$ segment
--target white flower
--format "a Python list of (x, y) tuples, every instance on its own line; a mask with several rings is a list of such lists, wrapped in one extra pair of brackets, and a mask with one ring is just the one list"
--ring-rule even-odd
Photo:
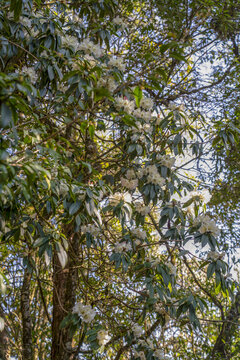
[(137, 172), (137, 176), (140, 180), (144, 175), (144, 169), (139, 169)]
[(145, 216), (150, 213), (150, 207), (148, 206), (146, 206), (139, 202), (136, 202), (135, 206), (136, 212), (140, 213), (143, 216)]
[(147, 343), (149, 347), (153, 350), (154, 349), (154, 345), (152, 341), (149, 339), (147, 339)]
[(90, 39), (86, 38), (78, 45), (78, 50), (82, 50), (83, 51), (87, 54), (91, 54), (92, 53), (97, 57), (101, 57), (103, 55), (103, 51), (100, 47), (99, 44), (94, 44)]
[(126, 24), (125, 24), (123, 19), (122, 19), (118, 16), (112, 20), (112, 23), (116, 25), (118, 25), (124, 28), (126, 27)]
[(118, 192), (114, 194), (109, 198), (109, 204), (113, 206), (115, 206), (122, 201), (125, 202), (131, 202), (131, 198), (132, 199), (130, 194), (128, 193), (123, 193), (125, 194), (121, 193)]
[(154, 165), (150, 165), (145, 169), (145, 173), (147, 176), (147, 182), (150, 183), (157, 185), (161, 187), (165, 184), (165, 179), (161, 177), (159, 173), (158, 172), (157, 167)]
[(93, 236), (95, 236), (95, 237), (99, 235), (100, 231), (100, 229), (96, 226), (93, 224), (89, 224), (87, 225), (83, 225), (81, 228), (81, 232), (84, 233), (89, 233)]
[(213, 236), (217, 237), (220, 233), (220, 229), (219, 229), (214, 221), (207, 215), (202, 215), (195, 219), (193, 225), (198, 225), (200, 222), (201, 224), (201, 225), (198, 231), (203, 234), (207, 232), (209, 232), (213, 234)]
[(132, 247), (130, 243), (123, 242), (119, 243), (121, 242), (117, 242), (115, 246), (115, 249), (114, 249), (116, 253), (121, 253), (125, 251), (131, 251), (132, 249)]
[(118, 86), (118, 84), (116, 84), (115, 79), (113, 77), (109, 77), (107, 80), (106, 85), (110, 92), (113, 92)]
[(29, 76), (30, 79), (32, 83), (36, 83), (36, 82), (38, 78), (38, 76), (34, 68), (32, 67), (23, 66), (22, 71), (22, 73), (28, 76)]
[(140, 246), (138, 245), (142, 244), (141, 240), (137, 239), (135, 241), (136, 246)]
[(70, 47), (74, 48), (75, 51), (77, 51), (79, 44), (78, 40), (75, 36), (69, 35), (65, 35), (62, 39), (62, 45), (66, 47)]
[(170, 262), (166, 263), (166, 264), (169, 269), (169, 273), (172, 275), (176, 276), (176, 272), (177, 270), (175, 266)]
[(137, 229), (133, 229), (132, 232), (133, 235), (137, 238), (143, 240), (147, 237), (146, 231), (142, 230), (138, 228)]
[(139, 356), (141, 360), (146, 360), (146, 359), (145, 355), (143, 351), (137, 352), (136, 353), (136, 350), (134, 355), (137, 359)]
[(88, 54), (85, 54), (84, 59), (86, 61), (91, 65), (89, 66), (95, 66), (96, 65), (96, 61), (94, 57)]
[(164, 351), (159, 349), (158, 349), (154, 351), (153, 355), (159, 359), (160, 360), (165, 360), (166, 358), (164, 354)]
[(173, 111), (177, 109), (179, 107), (177, 105), (172, 102), (170, 102), (168, 106), (169, 109)]
[(154, 104), (153, 100), (151, 98), (143, 97), (140, 102), (141, 107), (145, 109), (152, 109), (152, 108)]
[[(138, 108), (133, 111), (133, 115), (134, 117), (143, 119), (147, 122), (149, 122), (151, 118), (151, 112), (147, 111), (143, 111), (139, 108)], [(140, 129), (135, 129), (140, 131), (142, 130)], [(141, 127), (141, 125), (139, 122), (138, 125), (139, 123)]]
[(118, 84), (116, 83), (114, 78), (112, 77), (105, 77), (107, 78), (102, 78), (98, 81), (97, 86), (100, 87), (108, 88), (110, 92), (113, 92), (118, 86)]
[(200, 190), (192, 192), (189, 194), (191, 198), (196, 198), (194, 199), (200, 201), (205, 204), (206, 204), (210, 201), (211, 197), (211, 195), (209, 191), (210, 190), (204, 189), (202, 190)]
[(130, 101), (127, 99), (121, 98), (123, 97), (119, 97), (117, 98), (116, 99), (115, 106), (117, 110), (121, 110), (123, 108), (126, 113), (131, 114), (133, 112), (135, 105), (134, 101)]
[(79, 302), (74, 306), (73, 311), (73, 313), (77, 313), (78, 315), (82, 317), (83, 321), (86, 323), (90, 323), (94, 318), (96, 314), (96, 313), (92, 308), (90, 305), (84, 305), (80, 302)]
[(0, 332), (2, 332), (3, 331), (5, 326), (5, 322), (3, 318), (1, 316), (0, 318)]
[(107, 331), (105, 330), (99, 330), (97, 334), (97, 338), (100, 346), (104, 345), (108, 342), (110, 338)]
[(171, 158), (170, 155), (167, 155), (161, 156), (158, 154), (156, 158), (160, 161), (160, 164), (169, 168), (171, 168), (174, 164), (176, 160), (175, 158)]
[(126, 66), (123, 62), (123, 59), (121, 58), (117, 58), (113, 57), (109, 60), (108, 64), (109, 66), (116, 67), (120, 70), (123, 71), (125, 71)]
[(135, 190), (138, 185), (138, 179), (135, 179), (129, 180), (122, 177), (121, 177), (120, 181), (121, 180), (122, 187), (123, 186), (130, 190)]
[(158, 258), (156, 258), (152, 263), (153, 268), (154, 267), (161, 263), (161, 260)]
[[(140, 108), (138, 108), (133, 111), (133, 116), (139, 118), (143, 117), (142, 116), (142, 112)], [(141, 123), (136, 123), (139, 124)]]
[(128, 169), (125, 175), (128, 180), (133, 179), (136, 177), (135, 173), (133, 169)]
[(209, 253), (207, 255), (207, 259), (211, 259), (215, 261), (219, 260), (217, 259), (222, 259), (225, 255), (224, 251), (223, 253), (219, 253), (215, 251), (209, 251)]
[(144, 174), (147, 175), (147, 179), (148, 183), (152, 183), (161, 186), (163, 186), (165, 182), (165, 179), (161, 177), (156, 166), (154, 165), (148, 165), (144, 170)]
[(141, 336), (143, 332), (143, 330), (141, 326), (137, 324), (133, 324), (131, 329), (134, 334), (135, 337), (137, 338)]

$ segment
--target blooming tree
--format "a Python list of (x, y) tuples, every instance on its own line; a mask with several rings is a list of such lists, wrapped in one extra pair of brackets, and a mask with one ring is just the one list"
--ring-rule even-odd
[[(0, 64), (1, 134), (0, 151), (1, 267), (0, 288), (2, 299), (0, 310), (0, 358), (69, 360), (80, 359), (161, 359), (237, 359), (239, 339), (237, 333), (240, 297), (237, 283), (230, 272), (231, 262), (221, 241), (218, 220), (207, 207), (211, 195), (200, 171), (211, 153), (210, 146), (228, 145), (238, 141), (238, 130), (224, 121), (220, 124), (208, 111), (212, 105), (211, 98), (219, 89), (219, 96), (213, 104), (222, 112), (221, 88), (238, 70), (237, 34), (238, 24), (232, 1), (217, 4), (213, 1), (120, 1), (115, 0), (54, 2), (11, 0), (0, 4)], [(209, 68), (209, 78), (203, 71), (203, 63)], [(207, 166), (216, 166), (208, 159)]]

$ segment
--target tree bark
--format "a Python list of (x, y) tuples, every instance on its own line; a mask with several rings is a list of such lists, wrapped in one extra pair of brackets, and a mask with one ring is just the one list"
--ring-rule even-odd
[(210, 358), (212, 360), (218, 360), (222, 359), (229, 360), (232, 358), (231, 350), (231, 346), (233, 339), (238, 327), (238, 320), (240, 317), (240, 292), (237, 292), (235, 300), (230, 309), (223, 324), (222, 325), (220, 333), (217, 339), (213, 349), (212, 354)]
[[(4, 331), (0, 331), (0, 360), (9, 360), (10, 358), (10, 353), (9, 342), (8, 333), (5, 324), (5, 326), (3, 330)], [(0, 315), (4, 320), (4, 313), (1, 308), (0, 311)]]
[(72, 351), (72, 343), (73, 337), (68, 328), (59, 329), (62, 321), (68, 313), (71, 313), (75, 302), (75, 298), (77, 281), (77, 276), (76, 261), (78, 257), (78, 240), (77, 235), (70, 235), (71, 228), (69, 229), (68, 234), (69, 243), (68, 262), (65, 269), (62, 269), (56, 251), (54, 251), (53, 262), (53, 310), (52, 333), (52, 337), (51, 360), (69, 360), (73, 359), (74, 354)]
[(21, 304), (22, 326), (22, 349), (23, 347), (22, 355), (24, 360), (33, 360), (33, 354), (32, 333), (32, 324), (30, 306), (30, 292), (31, 274), (26, 268), (24, 271), (24, 277), (22, 286), (21, 291)]

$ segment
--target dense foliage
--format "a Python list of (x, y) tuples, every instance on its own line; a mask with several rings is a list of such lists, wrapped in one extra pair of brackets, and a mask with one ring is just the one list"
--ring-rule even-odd
[[(223, 189), (236, 179), (223, 164), (237, 156), (239, 133), (238, 85), (239, 77), (239, 5), (233, 1), (197, 0), (147, 0), (51, 1), (11, 0), (0, 3), (0, 103), (1, 109), (0, 130), (0, 245), (1, 253), (0, 358), (29, 360), (124, 359), (148, 360), (221, 359), (239, 359), (239, 336), (240, 298), (239, 285), (231, 269), (239, 262), (232, 252), (239, 244), (237, 239), (225, 235), (229, 220), (228, 205), (225, 201)], [(238, 198), (229, 189), (228, 196), (237, 207)], [(208, 208), (213, 185), (214, 196)], [(218, 180), (219, 173), (229, 180)]]

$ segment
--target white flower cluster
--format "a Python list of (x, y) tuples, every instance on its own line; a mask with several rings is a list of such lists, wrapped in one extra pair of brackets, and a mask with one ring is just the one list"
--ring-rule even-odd
[(205, 204), (206, 204), (210, 201), (211, 197), (211, 195), (209, 191), (210, 190), (204, 189), (203, 190), (199, 190), (191, 192), (189, 193), (191, 194), (189, 194), (191, 198), (195, 198), (196, 200), (200, 201)]
[(125, 173), (126, 178), (121, 177), (121, 182), (122, 186), (123, 186), (130, 190), (135, 190), (138, 185), (138, 179), (136, 177), (134, 170), (130, 169)]
[(144, 352), (145, 351), (138, 351), (140, 352), (134, 351), (134, 357), (136, 358), (140, 358), (140, 360), (146, 360), (146, 358)]
[(118, 25), (124, 28), (126, 27), (126, 25), (123, 20), (123, 19), (118, 16), (112, 20), (112, 23), (116, 25)]
[(152, 99), (147, 97), (142, 97), (141, 101), (140, 102), (140, 106), (145, 109), (148, 109), (149, 110), (153, 108), (154, 103)]
[(135, 190), (138, 185), (138, 179), (131, 179), (129, 180), (122, 177), (121, 178), (121, 184), (124, 188), (125, 187), (130, 190)]
[(148, 206), (146, 206), (139, 202), (136, 202), (135, 205), (136, 212), (140, 213), (143, 216), (145, 216), (150, 213), (150, 207)]
[(133, 333), (136, 338), (140, 337), (143, 333), (143, 330), (141, 326), (137, 324), (133, 324), (131, 329)]
[(136, 122), (137, 129), (136, 127), (132, 127), (133, 136), (132, 134), (131, 139), (131, 141), (134, 142), (138, 140), (143, 141), (141, 142), (146, 142), (145, 135), (145, 133), (150, 134), (152, 133), (152, 129), (153, 130), (151, 125), (147, 123), (143, 124), (143, 125), (138, 121), (139, 122)]
[(79, 42), (78, 40), (75, 36), (69, 35), (64, 35), (66, 36), (62, 37), (62, 45), (65, 47), (71, 47), (76, 51), (77, 51), (79, 46)]
[(160, 360), (165, 360), (167, 359), (164, 354), (164, 352), (165, 351), (158, 349), (154, 351), (153, 355)]
[(114, 78), (112, 77), (105, 77), (107, 78), (102, 78), (98, 81), (97, 85), (98, 87), (102, 87), (106, 88), (111, 92), (113, 92), (118, 86), (118, 84), (116, 83)]
[(171, 262), (170, 262), (166, 263), (166, 264), (169, 269), (169, 273), (172, 275), (176, 276), (177, 269), (176, 268)]
[(117, 242), (115, 245), (114, 251), (117, 253), (121, 253), (125, 251), (131, 251), (132, 249), (132, 247), (130, 243), (124, 242)]
[[(135, 101), (122, 98), (123, 97), (119, 97), (115, 99), (115, 105), (118, 111), (119, 110), (123, 108), (125, 112), (137, 118), (143, 119), (145, 122), (149, 123), (152, 117), (152, 114), (150, 110), (144, 111), (146, 110), (141, 110), (140, 108), (136, 108), (136, 106)], [(145, 132), (143, 131), (151, 133), (152, 129), (149, 125), (145, 127), (139, 122), (136, 124), (139, 128), (135, 131)], [(149, 107), (152, 103), (152, 100), (149, 98), (143, 98), (145, 99), (143, 103), (146, 109), (147, 104)], [(134, 129), (136, 129), (135, 126)]]
[(214, 221), (207, 215), (202, 215), (195, 219), (193, 224), (196, 225), (201, 224), (200, 228), (198, 229), (201, 234), (203, 234), (207, 232), (209, 232), (213, 234), (213, 236), (217, 237), (220, 233), (220, 229), (219, 229)]
[(101, 57), (103, 55), (103, 51), (100, 47), (99, 44), (94, 44), (90, 39), (86, 38), (78, 45), (77, 50), (81, 50), (85, 52), (87, 54), (93, 54), (97, 57)]
[(34, 68), (32, 67), (23, 66), (22, 70), (21, 70), (23, 74), (29, 76), (30, 79), (33, 84), (37, 82), (38, 76)]
[(138, 228), (136, 229), (134, 229), (130, 232), (132, 232), (132, 235), (141, 240), (144, 240), (147, 236), (146, 231), (142, 230)]
[(89, 225), (85, 225), (81, 226), (81, 232), (84, 233), (89, 233), (93, 236), (98, 236), (100, 232), (100, 229), (96, 226), (93, 224), (87, 224)]
[(211, 259), (215, 261), (219, 260), (217, 259), (222, 259), (225, 255), (224, 251), (223, 253), (219, 253), (215, 251), (209, 251), (209, 253), (207, 255), (207, 259)]
[(123, 108), (125, 112), (129, 113), (127, 114), (132, 114), (133, 111), (135, 107), (135, 103), (134, 101), (130, 101), (127, 99), (122, 98), (124, 97), (117, 97), (115, 100), (115, 108), (116, 106), (117, 110), (121, 110)]
[(154, 165), (148, 165), (144, 170), (144, 175), (147, 175), (147, 182), (150, 183), (157, 185), (161, 187), (165, 184), (165, 179), (161, 177), (156, 166)]
[(123, 62), (123, 59), (119, 57), (113, 57), (109, 60), (108, 64), (109, 66), (116, 67), (120, 70), (123, 71), (125, 71), (126, 66)]
[(156, 159), (160, 161), (160, 164), (169, 168), (171, 168), (174, 164), (176, 160), (173, 156), (171, 159), (170, 155), (162, 155), (162, 156), (158, 154), (156, 158)]
[[(140, 118), (146, 121), (147, 122), (149, 122), (150, 121), (152, 116), (151, 111), (146, 111), (139, 109), (141, 108), (136, 108), (138, 109), (135, 109), (132, 113), (133, 116), (139, 118)], [(140, 124), (139, 122), (138, 124)]]
[(184, 111), (184, 106), (183, 104), (179, 105), (175, 104), (174, 102), (170, 102), (168, 106), (169, 110), (173, 111), (177, 110), (178, 111)]
[(162, 304), (157, 303), (156, 305), (155, 303), (155, 308), (156, 312), (157, 312), (164, 317), (165, 323), (168, 323), (170, 321), (170, 317), (168, 313), (162, 306)]
[(104, 345), (109, 341), (110, 337), (108, 334), (109, 333), (105, 330), (99, 330), (97, 334), (97, 339), (100, 346), (103, 346)]
[(84, 305), (80, 302), (79, 302), (74, 306), (73, 311), (73, 313), (75, 313), (82, 317), (83, 321), (86, 323), (91, 323), (91, 322), (94, 318), (96, 314), (96, 313), (90, 305)]
[(88, 62), (92, 67), (96, 65), (96, 63), (97, 63), (95, 58), (92, 56), (88, 54), (85, 54), (84, 59), (84, 60)]
[(152, 261), (152, 267), (154, 267), (161, 263), (161, 262), (160, 258), (156, 258), (156, 259)]
[(121, 201), (126, 202), (131, 202), (131, 198), (132, 199), (130, 194), (128, 193), (123, 193), (125, 194), (121, 193), (118, 192), (109, 197), (109, 203), (111, 206), (115, 206), (119, 204)]

